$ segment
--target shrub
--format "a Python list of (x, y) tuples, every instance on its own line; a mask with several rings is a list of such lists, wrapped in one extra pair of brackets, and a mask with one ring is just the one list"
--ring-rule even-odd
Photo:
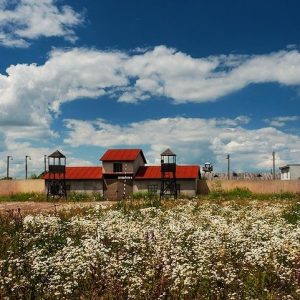
[(91, 200), (91, 195), (87, 194), (89, 193), (77, 192), (70, 192), (68, 196), (68, 200), (76, 202), (89, 201)]
[(92, 195), (92, 199), (95, 201), (103, 201), (105, 200), (102, 194), (103, 193), (97, 192), (93, 192)]
[(251, 198), (254, 196), (252, 192), (247, 188), (240, 188), (238, 187), (232, 190), (226, 191), (222, 189), (216, 189), (212, 190), (209, 194), (209, 198), (211, 199), (218, 200), (218, 199), (225, 200), (247, 199)]
[(287, 222), (291, 224), (295, 224), (299, 222), (300, 220), (300, 203), (298, 202), (291, 204), (283, 213), (282, 216)]

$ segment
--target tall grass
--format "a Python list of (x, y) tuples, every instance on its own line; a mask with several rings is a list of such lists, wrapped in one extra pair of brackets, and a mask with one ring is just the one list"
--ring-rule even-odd
[(33, 193), (19, 193), (8, 195), (0, 195), (0, 202), (18, 202), (31, 201), (40, 202), (47, 201), (47, 198), (45, 194), (41, 193), (37, 193), (31, 192)]
[[(54, 197), (54, 198), (51, 197), (47, 198), (47, 195), (43, 193), (15, 193), (17, 194), (5, 195), (0, 195), (0, 203), (3, 202), (24, 202), (28, 201), (39, 202), (44, 202), (48, 201), (51, 202), (62, 201), (66, 201), (66, 199), (64, 198), (58, 198)], [(67, 194), (67, 201), (76, 202), (97, 201), (104, 201), (103, 195), (99, 192), (88, 193), (80, 192), (72, 192)]]
[(267, 194), (256, 193), (252, 193), (248, 188), (240, 188), (238, 187), (231, 190), (226, 191), (222, 189), (218, 188), (214, 189), (206, 196), (200, 196), (200, 198), (206, 198), (212, 200), (247, 200), (262, 200), (269, 201), (288, 200), (288, 201), (292, 200), (296, 201), (300, 200), (300, 194), (287, 192)]
[(229, 299), (235, 300), (258, 299), (300, 299), (299, 282), (300, 225), (298, 219), (290, 219), (290, 214), (300, 210), (293, 200), (288, 204), (275, 204), (271, 201), (266, 201), (265, 205), (259, 205), (260, 201), (252, 200), (248, 207), (231, 202), (220, 205), (208, 200), (205, 204), (199, 200), (162, 200), (157, 207), (150, 206), (149, 199), (138, 198), (120, 202), (128, 206), (104, 210), (100, 206), (93, 210), (79, 209), (46, 215), (27, 216), (24, 220), (17, 215), (0, 214), (0, 299), (102, 299), (144, 299), (148, 300), (165, 299)]

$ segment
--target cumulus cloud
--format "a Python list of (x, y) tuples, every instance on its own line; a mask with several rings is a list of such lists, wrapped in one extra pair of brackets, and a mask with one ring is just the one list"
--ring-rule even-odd
[[(10, 162), (10, 176), (14, 178), (25, 178), (25, 155), (29, 155), (31, 157), (30, 161), (28, 158), (28, 177), (32, 174), (39, 174), (44, 171), (44, 155), (49, 155), (53, 152), (58, 149), (67, 156), (67, 164), (70, 166), (75, 165), (84, 166), (93, 165), (90, 161), (76, 157), (69, 151), (64, 147), (60, 145), (56, 145), (51, 147), (48, 145), (37, 144), (33, 144), (29, 141), (22, 141), (16, 140), (16, 138), (13, 134), (8, 137), (3, 137), (5, 141), (6, 146), (2, 148), (0, 143), (0, 178), (6, 177), (7, 160), (6, 159), (8, 154), (14, 158)], [(1, 138), (1, 132), (0, 135)]]
[(28, 0), (8, 1), (2, 0), (0, 3), (0, 44), (9, 47), (25, 47), (29, 46), (31, 40), (43, 37), (62, 37), (71, 42), (75, 42), (77, 38), (73, 28), (82, 23), (83, 19), (82, 15), (74, 11), (70, 6), (66, 5), (60, 6), (56, 5), (57, 0)]
[[(250, 56), (232, 55), (225, 55), (194, 58), (184, 53), (165, 46), (158, 46), (152, 49), (146, 49), (142, 52), (128, 53), (117, 51), (102, 51), (95, 49), (78, 48), (68, 49), (55, 49), (49, 55), (46, 62), (42, 65), (32, 64), (22, 64), (12, 65), (7, 68), (5, 74), (0, 74), (0, 125), (3, 131), (9, 128), (9, 134), (27, 138), (56, 137), (57, 133), (52, 130), (51, 124), (53, 120), (60, 112), (61, 104), (81, 98), (97, 99), (104, 95), (123, 101), (130, 102), (144, 101), (158, 96), (162, 99), (170, 99), (175, 103), (194, 102), (201, 103), (211, 101), (215, 101), (221, 97), (255, 83), (276, 82), (283, 85), (300, 86), (300, 53), (296, 50), (289, 50), (263, 55)], [(238, 126), (249, 121), (246, 116), (235, 120), (218, 120), (214, 122), (226, 122), (225, 126)], [(33, 3), (33, 0), (25, 0), (21, 3)]]
[(0, 131), (0, 152), (4, 151), (8, 148), (6, 146), (5, 135), (4, 133)]
[(276, 151), (278, 165), (297, 161), (300, 150), (300, 141), (298, 135), (287, 134), (272, 127), (251, 130), (241, 127), (250, 121), (244, 116), (233, 119), (217, 119), (185, 118), (181, 117), (173, 118), (165, 118), (132, 123), (126, 126), (114, 125), (101, 119), (93, 121), (65, 120), (66, 127), (70, 130), (64, 142), (72, 146), (89, 145), (104, 147), (130, 147), (135, 146), (147, 148), (146, 154), (150, 162), (158, 162), (159, 155), (165, 148), (170, 147), (176, 152), (181, 163), (203, 163), (208, 160), (218, 165), (221, 170), (226, 168), (226, 154), (231, 154), (233, 167), (237, 171), (244, 170), (267, 169), (272, 167), (271, 152)]
[(19, 64), (12, 66), (6, 69), (7, 75), (0, 75), (0, 92), (1, 96), (0, 103), (0, 126), (29, 127), (36, 128), (29, 133), (35, 135), (38, 131), (42, 134), (54, 135), (50, 128), (53, 115), (59, 113), (59, 108), (62, 103), (74, 100), (82, 97), (95, 98), (100, 96), (106, 93), (105, 89), (127, 84), (127, 79), (124, 75), (120, 74), (120, 62), (122, 59), (122, 54), (118, 53), (108, 53), (97, 51), (78, 49), (74, 49), (66, 52), (58, 50), (52, 52), (47, 62), (43, 66)]
[(258, 83), (275, 82), (286, 85), (299, 85), (300, 65), (300, 55), (297, 50), (287, 51), (281, 51), (265, 55), (250, 56), (230, 55), (211, 56), (204, 58), (194, 58), (184, 53), (162, 46), (157, 46), (153, 50), (137, 55), (133, 56), (125, 62), (124, 67), (128, 76), (136, 79), (133, 85), (119, 98), (121, 101), (132, 102), (139, 101), (141, 96), (164, 96), (173, 99), (175, 103), (194, 102), (203, 102), (214, 101), (223, 96), (241, 89), (252, 83)]
[(276, 127), (283, 127), (289, 122), (294, 122), (300, 120), (300, 116), (283, 116), (279, 117), (275, 117), (270, 119), (265, 119), (264, 121), (270, 125)]

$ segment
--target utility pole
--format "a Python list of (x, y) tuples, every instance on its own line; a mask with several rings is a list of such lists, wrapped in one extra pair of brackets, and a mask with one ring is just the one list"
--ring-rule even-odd
[(272, 154), (273, 160), (273, 173), (272, 171), (273, 175), (273, 180), (275, 180), (275, 153), (273, 150)]
[(27, 181), (28, 175), (28, 157), (30, 161), (31, 159), (31, 157), (27, 155), (25, 157), (25, 177)]
[(227, 158), (228, 162), (228, 166), (227, 173), (228, 180), (230, 180), (230, 154), (227, 154), (226, 160)]
[(8, 180), (9, 178), (9, 161), (14, 159), (13, 158), (12, 156), (7, 156), (7, 176), (6, 176)]
[(47, 167), (47, 161), (46, 163), (47, 159), (47, 155), (44, 155), (44, 172), (46, 175)]

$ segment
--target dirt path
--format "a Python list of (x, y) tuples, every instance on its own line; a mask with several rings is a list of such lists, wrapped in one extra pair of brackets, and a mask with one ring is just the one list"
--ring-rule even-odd
[(27, 201), (25, 202), (0, 202), (0, 213), (12, 211), (13, 210), (17, 212), (19, 208), (21, 212), (32, 213), (47, 212), (72, 209), (77, 208), (94, 207), (98, 205), (102, 207), (108, 207), (116, 203), (111, 201), (99, 202), (37, 202)]

